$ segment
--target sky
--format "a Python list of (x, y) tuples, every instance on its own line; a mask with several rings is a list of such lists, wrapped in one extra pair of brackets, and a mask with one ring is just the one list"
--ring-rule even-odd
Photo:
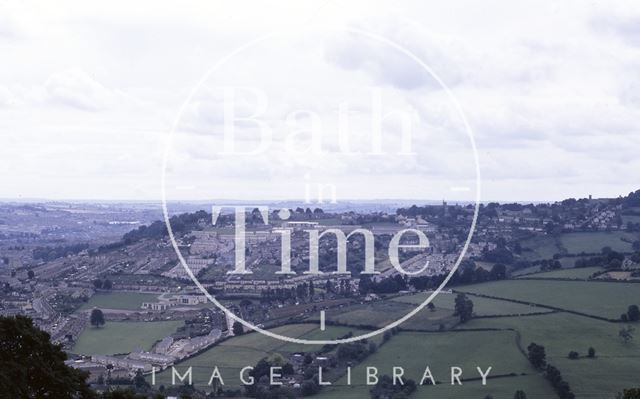
[[(549, 201), (572, 197), (613, 197), (640, 189), (640, 6), (637, 2), (531, 1), (450, 1), (432, 5), (422, 1), (295, 1), (279, 2), (217, 1), (196, 2), (116, 1), (107, 3), (0, 1), (0, 198), (160, 200), (163, 194), (170, 199), (242, 198), (247, 199), (300, 198), (319, 184), (335, 186), (338, 199), (409, 198), (474, 200), (480, 181), (482, 201)], [(237, 118), (260, 114), (253, 120), (240, 120), (236, 126), (236, 148), (250, 154), (224, 154), (225, 110), (232, 87)], [(372, 149), (376, 98), (381, 103), (381, 154)], [(403, 154), (405, 131), (410, 131), (411, 151)], [(350, 110), (340, 115), (341, 104)]]

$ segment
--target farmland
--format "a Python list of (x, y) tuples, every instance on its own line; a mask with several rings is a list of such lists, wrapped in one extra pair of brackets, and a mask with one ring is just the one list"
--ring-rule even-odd
[[(616, 251), (623, 252), (630, 252), (632, 249), (631, 241), (638, 239), (631, 234), (623, 232), (581, 232), (577, 233), (567, 233), (560, 236), (561, 245), (565, 248), (567, 252), (572, 254), (600, 252), (602, 248), (607, 246)], [(624, 238), (628, 241), (623, 241)]]
[[(547, 315), (516, 318), (484, 319), (471, 320), (464, 328), (511, 328), (516, 330), (522, 335), (522, 342), (525, 346), (532, 341), (545, 346), (548, 360), (559, 368), (571, 386), (577, 397), (595, 398), (612, 397), (611, 394), (636, 384), (634, 374), (627, 371), (637, 369), (640, 355), (640, 345), (634, 342), (624, 343), (618, 336), (620, 324), (596, 320), (586, 317), (562, 313), (556, 313)], [(573, 350), (579, 352), (582, 357), (577, 360), (568, 360), (567, 353)], [(584, 357), (589, 347), (596, 348), (596, 356), (593, 360)]]
[(556, 254), (563, 254), (599, 253), (603, 247), (607, 246), (616, 251), (623, 252), (628, 252), (632, 250), (632, 242), (638, 239), (638, 237), (630, 233), (618, 231), (610, 232), (586, 232), (564, 233), (556, 237), (549, 235), (544, 235), (536, 236), (522, 240), (520, 244), (523, 249), (521, 256), (525, 259), (530, 260), (551, 259)]
[(558, 279), (564, 278), (573, 279), (585, 279), (589, 278), (592, 274), (604, 270), (602, 267), (587, 267), (583, 268), (570, 268), (564, 269), (545, 272), (537, 273), (519, 277), (522, 278), (531, 278)]
[(138, 348), (146, 350), (150, 349), (153, 343), (175, 332), (178, 327), (184, 323), (180, 321), (140, 322), (108, 322), (102, 327), (98, 328), (92, 327), (88, 327), (83, 331), (74, 347), (71, 351), (78, 354), (101, 354), (106, 355), (111, 354), (128, 353)]
[[(287, 355), (292, 352), (303, 350), (308, 351), (317, 351), (322, 345), (305, 345), (288, 343), (256, 333), (250, 333), (227, 340), (182, 363), (176, 365), (176, 369), (182, 374), (188, 367), (193, 366), (193, 373), (194, 385), (206, 386), (214, 366), (218, 366), (226, 385), (233, 387), (240, 386), (239, 373), (243, 367), (255, 365), (262, 358), (278, 354)], [(279, 327), (271, 330), (276, 333), (291, 337), (310, 339), (335, 339), (351, 331), (355, 334), (362, 332), (352, 328), (336, 327), (328, 326), (325, 332), (319, 330), (319, 326), (315, 324), (294, 324)], [(157, 374), (157, 385), (171, 385), (171, 369)]]
[[(526, 359), (516, 346), (515, 335), (512, 331), (475, 331), (469, 332), (427, 333), (409, 332), (401, 333), (391, 338), (389, 342), (380, 347), (378, 351), (352, 370), (352, 386), (346, 385), (346, 377), (342, 378), (320, 395), (321, 399), (332, 398), (358, 398), (367, 397), (369, 389), (365, 384), (365, 371), (367, 366), (377, 367), (380, 374), (390, 375), (392, 366), (399, 366), (405, 369), (407, 377), (419, 383), (425, 369), (428, 365), (438, 385), (434, 386), (420, 386), (415, 396), (435, 398), (460, 397), (483, 397), (490, 394), (496, 397), (511, 397), (516, 389), (524, 389), (532, 397), (552, 397), (553, 393), (548, 385), (531, 367)], [(450, 382), (450, 368), (453, 364), (463, 369), (463, 378), (478, 378), (476, 367), (485, 368), (492, 366), (491, 375), (505, 375), (513, 373), (519, 374), (489, 381), (485, 387), (478, 382), (465, 383), (460, 387), (451, 387)], [(519, 376), (522, 372), (527, 376)], [(497, 396), (502, 393), (506, 396)]]
[(129, 292), (118, 292), (116, 293), (99, 293), (91, 297), (88, 302), (81, 307), (81, 310), (93, 309), (95, 307), (103, 309), (136, 310), (139, 310), (143, 302), (150, 302), (157, 301), (158, 295), (156, 294)]
[(459, 291), (540, 304), (612, 319), (618, 318), (621, 313), (626, 310), (627, 306), (637, 302), (640, 295), (640, 285), (632, 283), (569, 281), (539, 280), (529, 280), (520, 279), (494, 282), (461, 287)]
[[(379, 328), (387, 325), (406, 315), (414, 309), (415, 305), (404, 303), (397, 301), (380, 301), (366, 304), (359, 304), (340, 309), (330, 309), (326, 311), (326, 317), (327, 321), (354, 326), (374, 326)], [(450, 309), (437, 309), (432, 312), (425, 308), (409, 319), (402, 326), (406, 328), (426, 330), (438, 330), (441, 324), (447, 326), (455, 324), (455, 320)], [(311, 315), (310, 320), (318, 320), (318, 315)]]
[(545, 235), (546, 236), (535, 236), (521, 241), (521, 245), (523, 249), (522, 256), (526, 259), (530, 260), (547, 259), (552, 258), (554, 254), (562, 252), (562, 248), (560, 248), (557, 241), (554, 237)]
[[(526, 314), (539, 312), (544, 310), (532, 306), (505, 301), (477, 297), (473, 298), (474, 306), (474, 314), (481, 316), (495, 315), (516, 314)], [(440, 293), (433, 300), (436, 309), (444, 309), (451, 313), (453, 312), (455, 295), (451, 294)], [(430, 294), (425, 292), (407, 296), (398, 297), (393, 299), (395, 301), (412, 304), (418, 304), (423, 302)]]

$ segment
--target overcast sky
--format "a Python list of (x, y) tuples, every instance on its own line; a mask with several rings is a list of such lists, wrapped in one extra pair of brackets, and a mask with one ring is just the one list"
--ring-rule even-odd
[[(165, 144), (169, 143), (167, 197), (179, 199), (232, 198), (300, 198), (305, 182), (329, 182), (337, 185), (339, 198), (391, 198), (470, 199), (475, 194), (475, 165), (468, 135), (452, 97), (459, 104), (467, 118), (477, 145), (484, 200), (554, 200), (568, 197), (615, 196), (640, 188), (640, 5), (636, 2), (450, 1), (435, 5), (404, 1), (296, 2), (283, 2), (101, 2), (0, 2), (0, 198), (105, 199), (160, 199)], [(269, 98), (269, 109), (263, 116), (273, 130), (273, 146), (257, 156), (228, 157), (221, 155), (221, 86), (259, 86)], [(350, 121), (350, 147), (369, 150), (370, 88), (378, 89), (386, 112), (405, 110), (412, 115), (414, 155), (397, 155), (401, 142), (399, 121), (390, 116), (384, 126), (383, 155), (331, 153), (337, 148), (337, 109), (340, 102), (348, 102), (355, 116)], [(322, 119), (323, 146), (329, 153), (287, 153), (287, 117), (299, 110), (311, 110)], [(259, 136), (250, 122), (238, 128), (241, 149), (257, 148)], [(255, 96), (239, 100), (242, 112), (255, 110)], [(429, 66), (454, 97), (418, 63), (416, 59)], [(258, 38), (263, 40), (246, 48), (240, 47)], [(177, 120), (176, 130), (169, 142), (168, 135)], [(197, 91), (193, 89), (210, 72)]]

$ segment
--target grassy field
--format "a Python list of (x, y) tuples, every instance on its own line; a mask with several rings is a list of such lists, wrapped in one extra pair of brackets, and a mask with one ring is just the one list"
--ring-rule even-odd
[(617, 251), (622, 252), (628, 252), (632, 251), (632, 244), (621, 239), (624, 238), (632, 241), (638, 238), (629, 233), (615, 231), (617, 232), (590, 232), (568, 233), (560, 235), (560, 241), (563, 247), (571, 254), (586, 253), (599, 253), (603, 247), (608, 246)]
[(158, 300), (158, 295), (156, 294), (125, 292), (115, 292), (107, 294), (100, 293), (91, 297), (88, 302), (83, 305), (80, 310), (92, 309), (95, 307), (103, 309), (140, 310), (143, 302), (153, 302)]
[[(377, 367), (380, 375), (391, 375), (393, 365), (405, 368), (405, 376), (419, 383), (425, 369), (428, 365), (438, 384), (434, 386), (420, 386), (412, 397), (423, 398), (482, 398), (489, 394), (497, 398), (511, 398), (516, 389), (524, 389), (531, 398), (545, 398), (554, 397), (550, 387), (529, 365), (527, 360), (517, 349), (514, 331), (476, 331), (474, 332), (419, 333), (407, 332), (396, 335), (387, 343), (380, 347), (378, 351), (352, 370), (352, 385), (346, 385), (346, 377), (342, 378), (318, 396), (322, 399), (335, 398), (367, 398), (370, 387), (366, 386), (365, 371), (367, 366)], [(527, 373), (527, 376), (507, 377), (488, 381), (486, 386), (482, 386), (480, 382), (468, 382), (453, 388), (450, 384), (450, 367), (455, 365), (463, 368), (463, 378), (475, 378), (479, 376), (476, 370), (478, 366), (483, 369), (492, 366), (491, 375)]]
[[(330, 309), (326, 311), (326, 320), (348, 325), (355, 326), (368, 325), (380, 327), (386, 326), (407, 314), (415, 308), (415, 304), (404, 303), (397, 301), (379, 301), (371, 303), (354, 305), (341, 309)], [(436, 311), (432, 312), (425, 308), (401, 325), (405, 328), (427, 330), (437, 330), (441, 324), (448, 326), (455, 324), (455, 320), (450, 309), (442, 308), (436, 308)], [(318, 320), (318, 315), (313, 315), (308, 319), (313, 320)]]
[(551, 259), (553, 255), (561, 252), (561, 248), (559, 247), (556, 239), (552, 236), (543, 235), (545, 236), (536, 236), (523, 240), (520, 242), (523, 249), (522, 254), (522, 258), (530, 260), (547, 259)]
[[(243, 367), (256, 364), (262, 358), (276, 354), (282, 354), (285, 358), (291, 353), (301, 351), (318, 351), (322, 345), (301, 345), (289, 343), (268, 337), (258, 333), (251, 333), (241, 336), (232, 338), (186, 361), (176, 365), (176, 370), (182, 373), (192, 366), (193, 372), (194, 385), (205, 388), (211, 374), (213, 367), (218, 366), (226, 386), (235, 387), (240, 386), (239, 373)], [(319, 326), (314, 324), (295, 324), (280, 327), (273, 329), (274, 332), (291, 337), (310, 339), (334, 339), (351, 331), (355, 334), (362, 332), (356, 329), (327, 326), (326, 331), (320, 331)], [(157, 385), (171, 385), (171, 370), (169, 369), (157, 375)]]
[[(476, 398), (481, 399), (490, 395), (496, 399), (512, 399), (516, 389), (523, 389), (529, 398), (557, 398), (554, 393), (546, 382), (539, 375), (525, 375), (488, 380), (487, 385), (482, 387), (481, 381), (464, 382), (462, 386), (456, 385), (442, 384), (434, 386), (425, 386), (420, 388), (418, 393), (411, 396), (413, 398), (446, 399)], [(328, 388), (313, 398), (324, 399), (360, 399), (369, 397), (369, 388), (361, 386), (341, 386)]]
[(181, 321), (164, 321), (160, 322), (107, 322), (102, 328), (97, 328), (89, 326), (83, 331), (72, 350), (73, 353), (82, 354), (100, 354), (105, 355), (131, 352), (135, 349), (140, 348), (147, 350), (157, 341), (175, 332), (178, 327), (184, 323)]
[(574, 268), (577, 260), (580, 259), (588, 258), (589, 257), (584, 257), (578, 256), (576, 257), (564, 257), (559, 259), (560, 264), (561, 262), (562, 268)]
[[(366, 304), (359, 304), (340, 309), (330, 309), (326, 311), (326, 319), (337, 323), (355, 326), (364, 325), (370, 325), (380, 327), (390, 324), (413, 310), (417, 304), (422, 303), (430, 293), (424, 292), (415, 294), (396, 297), (391, 300), (374, 302)], [(425, 308), (402, 324), (402, 328), (433, 331), (438, 330), (442, 323), (446, 328), (454, 325), (457, 320), (453, 315), (455, 295), (442, 293), (434, 299), (435, 311)], [(474, 314), (481, 316), (541, 313), (547, 310), (532, 306), (524, 305), (506, 301), (481, 298), (474, 298)], [(318, 320), (318, 315), (311, 315), (310, 320)]]
[[(578, 398), (614, 398), (615, 394), (625, 388), (637, 386), (637, 370), (640, 370), (640, 345), (636, 340), (626, 344), (617, 336), (622, 324), (599, 321), (586, 317), (562, 313), (556, 313), (547, 315), (513, 318), (475, 319), (460, 328), (513, 328), (520, 332), (523, 346), (527, 346), (531, 341), (545, 346), (548, 361), (558, 367)], [(594, 347), (596, 351), (596, 359), (583, 358), (589, 347)], [(581, 358), (577, 360), (569, 360), (566, 355), (572, 350), (580, 353)]]
[(640, 216), (638, 215), (622, 215), (621, 217), (624, 224), (629, 223), (627, 222), (636, 223), (640, 223)]
[[(510, 275), (514, 278), (537, 273), (541, 272), (541, 265), (536, 265), (513, 271)], [(558, 259), (563, 269), (567, 269), (574, 268), (576, 261), (586, 257), (578, 256), (569, 256), (563, 257)]]
[(555, 279), (559, 278), (582, 279), (586, 279), (596, 272), (602, 271), (604, 269), (600, 267), (588, 267), (584, 268), (573, 268), (563, 269), (545, 272), (537, 273), (519, 277), (522, 278), (544, 278)]
[(536, 303), (608, 318), (616, 318), (627, 309), (628, 305), (640, 302), (640, 284), (630, 283), (538, 280), (525, 280), (519, 279), (485, 283), (476, 285), (461, 287), (457, 290), (465, 292), (475, 293)]
[[(505, 301), (477, 297), (473, 298), (474, 306), (474, 313), (481, 316), (496, 315), (521, 314), (526, 314), (540, 312), (541, 309), (531, 306)], [(433, 302), (437, 309), (442, 309), (447, 310), (452, 313), (454, 309), (455, 301), (455, 294), (447, 294), (441, 293), (435, 297)], [(420, 304), (431, 294), (426, 292), (422, 293), (397, 297), (392, 300), (410, 304)]]

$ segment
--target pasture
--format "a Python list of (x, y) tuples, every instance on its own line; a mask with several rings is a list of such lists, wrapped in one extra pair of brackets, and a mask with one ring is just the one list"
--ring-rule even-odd
[[(474, 314), (481, 316), (521, 314), (526, 314), (539, 312), (545, 310), (532, 306), (505, 301), (478, 297), (473, 297), (474, 309)], [(433, 300), (436, 310), (441, 309), (446, 310), (453, 314), (455, 304), (455, 300), (456, 294), (450, 294), (440, 293)], [(422, 303), (431, 293), (429, 292), (423, 292), (415, 294), (397, 297), (392, 300), (402, 303), (415, 304)]]
[(140, 322), (120, 322), (108, 321), (103, 327), (97, 328), (91, 326), (87, 326), (80, 336), (78, 340), (71, 351), (73, 353), (90, 355), (94, 354), (107, 355), (123, 353), (128, 353), (136, 349), (140, 348), (148, 351), (155, 342), (175, 332), (178, 327), (184, 323), (180, 321)]
[(562, 248), (558, 245), (558, 241), (553, 236), (545, 235), (536, 235), (536, 236), (520, 241), (521, 246), (523, 249), (521, 256), (525, 259), (529, 260), (550, 259), (556, 254), (562, 252)]
[[(632, 242), (638, 238), (629, 233), (617, 231), (613, 232), (585, 232), (567, 233), (560, 235), (560, 242), (569, 254), (590, 253), (599, 253), (603, 247), (607, 246), (618, 252), (628, 252), (632, 251)], [(624, 241), (623, 239), (632, 241), (630, 242)]]
[(524, 279), (529, 278), (560, 279), (564, 278), (573, 279), (581, 279), (586, 280), (594, 273), (604, 270), (602, 267), (587, 267), (583, 268), (570, 268), (537, 273), (518, 277)]
[[(415, 305), (392, 300), (387, 300), (349, 306), (345, 308), (331, 309), (326, 310), (326, 320), (335, 322), (341, 324), (353, 326), (374, 326), (379, 328), (387, 325), (399, 319), (415, 309)], [(441, 323), (446, 327), (455, 324), (456, 318), (453, 317), (450, 309), (436, 307), (435, 311), (431, 311), (425, 308), (420, 311), (401, 325), (405, 328), (425, 330), (438, 330)], [(314, 314), (308, 319), (313, 320), (318, 320), (319, 316)]]
[(532, 280), (519, 279), (492, 282), (462, 287), (456, 289), (459, 291), (530, 302), (612, 319), (616, 319), (632, 304), (640, 304), (640, 285), (633, 283), (570, 281), (542, 280)]
[(80, 310), (85, 310), (92, 309), (95, 307), (102, 309), (135, 310), (140, 310), (143, 302), (154, 302), (158, 300), (158, 294), (131, 292), (114, 292), (110, 293), (100, 293), (96, 294), (89, 299), (87, 303), (83, 304)]
[[(240, 386), (239, 372), (243, 367), (253, 366), (262, 358), (277, 354), (281, 354), (286, 358), (289, 353), (301, 351), (318, 351), (322, 345), (303, 345), (290, 343), (268, 337), (258, 333), (251, 333), (229, 339), (175, 366), (178, 373), (184, 373), (189, 367), (193, 367), (193, 384), (205, 389), (214, 367), (218, 366), (226, 386), (234, 387)], [(362, 332), (355, 329), (349, 328), (327, 326), (324, 332), (320, 331), (319, 325), (311, 324), (293, 324), (275, 328), (271, 331), (290, 337), (310, 339), (334, 339), (351, 331), (355, 334)], [(171, 368), (156, 375), (156, 385), (171, 386)]]
[[(625, 324), (604, 322), (586, 317), (564, 313), (516, 318), (476, 319), (459, 328), (513, 328), (521, 334), (523, 348), (532, 341), (545, 346), (548, 361), (560, 369), (577, 397), (593, 398), (614, 397), (615, 393), (623, 389), (637, 385), (636, 373), (630, 371), (640, 369), (640, 345), (636, 340), (625, 344), (618, 336), (618, 331)], [(597, 357), (590, 359), (585, 357), (589, 347), (595, 347)], [(570, 360), (566, 357), (569, 351), (577, 351), (581, 357), (577, 360)]]
[[(475, 331), (469, 332), (426, 333), (420, 332), (403, 332), (396, 335), (362, 363), (353, 368), (351, 385), (347, 385), (346, 376), (341, 378), (317, 397), (322, 399), (337, 398), (366, 398), (370, 387), (366, 385), (365, 373), (367, 366), (377, 367), (380, 376), (384, 374), (391, 375), (393, 365), (405, 368), (405, 377), (419, 383), (425, 369), (428, 365), (438, 385), (434, 386), (419, 386), (415, 397), (443, 398), (476, 397), (481, 398), (489, 395), (508, 398), (512, 396), (516, 389), (524, 389), (530, 397), (554, 397), (550, 386), (533, 370), (526, 359), (517, 349), (515, 332), (510, 331)], [(476, 367), (480, 367), (484, 370), (489, 366), (493, 367), (489, 376), (504, 375), (514, 373), (519, 375), (487, 380), (487, 386), (482, 386), (480, 382), (464, 382), (464, 379), (479, 377)], [(463, 370), (463, 386), (450, 386), (450, 366), (460, 366)], [(527, 376), (519, 376), (523, 372)]]

